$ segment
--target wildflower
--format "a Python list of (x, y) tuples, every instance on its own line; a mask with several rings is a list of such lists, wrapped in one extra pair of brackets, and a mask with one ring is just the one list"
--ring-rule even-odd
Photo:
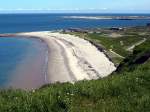
[(19, 97), (15, 97), (16, 101), (18, 98)]
[(72, 94), (69, 95), (74, 96), (73, 92)]
[(35, 93), (35, 90), (32, 90), (33, 93)]

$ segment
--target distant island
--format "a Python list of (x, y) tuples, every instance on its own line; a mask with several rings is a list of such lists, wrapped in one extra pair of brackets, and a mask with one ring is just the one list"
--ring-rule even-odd
[(110, 19), (123, 20), (134, 20), (139, 19), (137, 20), (142, 19), (150, 19), (150, 16), (64, 16), (64, 18), (68, 18), (77, 19), (91, 19), (98, 20), (103, 19), (101, 20), (106, 19)]

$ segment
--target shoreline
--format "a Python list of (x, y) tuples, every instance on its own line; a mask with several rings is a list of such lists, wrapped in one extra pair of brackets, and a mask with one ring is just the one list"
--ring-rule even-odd
[[(70, 71), (73, 72), (72, 76), (76, 78), (76, 81), (82, 80), (87, 79), (85, 80), (90, 80), (95, 79), (102, 78), (109, 75), (110, 74), (116, 69), (115, 65), (107, 58), (103, 52), (98, 51), (96, 47), (94, 46), (89, 42), (85, 40), (78, 37), (67, 34), (54, 33), (46, 31), (44, 32), (35, 32), (21, 33), (17, 35), (34, 36), (44, 40), (48, 45), (51, 50), (52, 44), (51, 46), (51, 41), (53, 41), (61, 46), (64, 50), (63, 53), (64, 51), (65, 56), (62, 58), (67, 57), (68, 64), (66, 65), (70, 67)], [(58, 80), (54, 81), (54, 83), (58, 81), (61, 82), (75, 82), (68, 74), (68, 76), (64, 76), (67, 77), (69, 76), (71, 78), (68, 80), (62, 80), (58, 78)], [(97, 63), (94, 58), (94, 56), (91, 56), (92, 53), (96, 53), (95, 54), (95, 58), (103, 59)], [(85, 46), (85, 48), (90, 48), (89, 52), (82, 48)], [(85, 45), (81, 45), (83, 43), (85, 43)], [(50, 64), (48, 68), (50, 69)], [(53, 60), (48, 59), (51, 61)], [(81, 47), (79, 48), (78, 48), (79, 46)], [(87, 54), (82, 54), (85, 53)], [(78, 43), (78, 46), (77, 45)], [(105, 66), (102, 66), (103, 65)]]
[(150, 17), (148, 16), (65, 16), (62, 18), (75, 19), (83, 19), (96, 20), (142, 20), (142, 19), (146, 20), (150, 19)]
[(39, 39), (46, 43), (49, 49), (48, 50), (48, 58), (44, 60), (46, 60), (48, 64), (47, 69), (48, 82), (51, 83), (62, 82), (69, 82), (73, 83), (77, 81), (84, 80), (91, 80), (105, 77), (112, 73), (116, 68), (115, 66), (108, 58), (104, 53), (99, 51), (94, 45), (88, 41), (72, 35), (66, 34), (56, 33), (58, 32), (54, 33), (47, 31), (44, 31), (40, 32), (28, 32), (24, 33), (6, 34), (0, 34), (0, 37), (19, 36), (21, 36), (29, 38), (34, 38)]

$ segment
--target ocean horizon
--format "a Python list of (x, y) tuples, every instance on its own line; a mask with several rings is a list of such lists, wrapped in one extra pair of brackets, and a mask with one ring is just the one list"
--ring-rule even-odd
[(143, 26), (150, 22), (150, 19), (131, 20), (119, 20), (109, 19), (111, 20), (104, 19), (100, 20), (88, 19), (79, 19), (65, 18), (65, 16), (106, 16), (146, 16), (150, 17), (150, 14), (101, 14), (95, 13), (93, 14), (87, 13), (48, 13), (13, 13), (9, 14), (0, 14), (0, 33), (11, 33), (24, 32), (41, 31), (58, 30), (62, 29), (75, 28), (99, 28), (112, 27), (116, 27)]

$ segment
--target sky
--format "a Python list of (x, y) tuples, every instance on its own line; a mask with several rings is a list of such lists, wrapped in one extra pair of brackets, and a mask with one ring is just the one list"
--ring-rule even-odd
[(52, 13), (59, 12), (65, 13), (66, 12), (75, 12), (79, 13), (80, 12), (82, 13), (87, 12), (92, 13), (90, 12), (97, 13), (150, 13), (150, 0), (0, 0), (0, 13), (18, 13), (24, 12), (36, 12), (34, 13), (43, 12), (48, 12)]

